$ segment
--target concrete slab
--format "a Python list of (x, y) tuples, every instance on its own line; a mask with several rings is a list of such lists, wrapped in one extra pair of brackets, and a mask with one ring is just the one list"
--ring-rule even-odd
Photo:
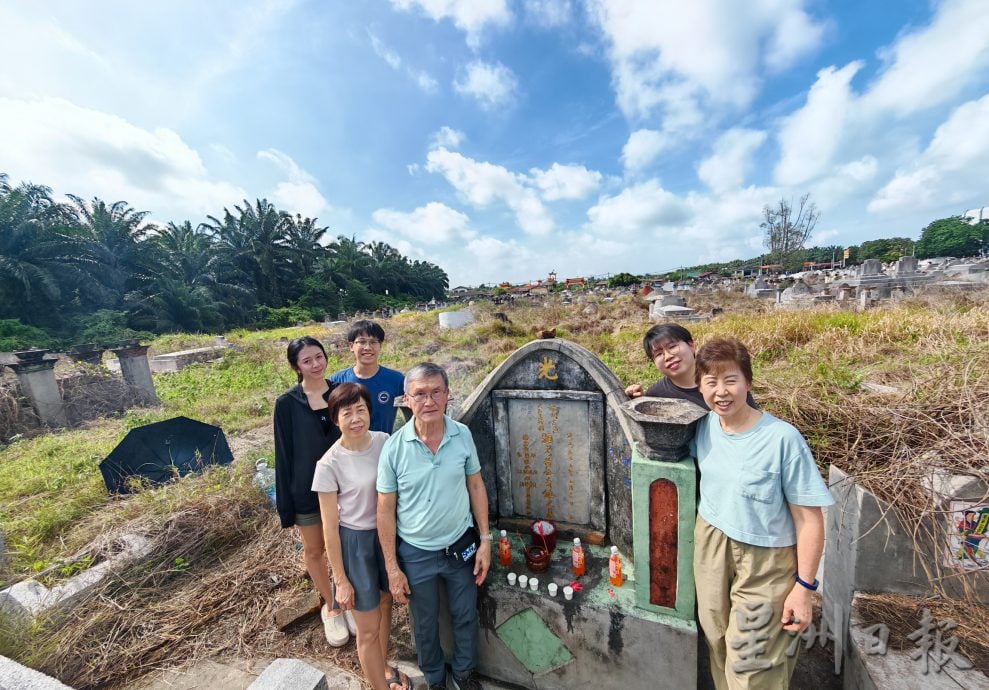
[(193, 363), (200, 363), (212, 361), (222, 358), (229, 345), (217, 344), (217, 345), (202, 347), (168, 353), (156, 356), (149, 362), (152, 373), (174, 373)]
[(272, 662), (248, 688), (248, 690), (329, 690), (326, 674), (314, 668), (301, 660), (281, 658)]
[[(207, 659), (197, 662), (191, 666), (157, 672), (128, 685), (125, 690), (247, 690), (274, 660), (269, 657), (254, 657), (250, 659), (233, 657), (220, 659)], [(333, 665), (325, 659), (303, 659), (308, 666), (325, 675), (327, 690), (363, 690), (364, 686), (358, 677)], [(412, 682), (424, 683), (422, 676), (414, 666), (402, 662), (394, 663), (411, 677)]]
[(0, 690), (72, 690), (72, 688), (51, 677), (22, 665), (4, 656), (0, 656)]

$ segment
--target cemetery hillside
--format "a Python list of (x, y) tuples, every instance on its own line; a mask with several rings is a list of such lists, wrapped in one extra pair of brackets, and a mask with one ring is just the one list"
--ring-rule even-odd
[[(32, 620), (5, 615), (0, 630), (0, 653), (78, 688), (133, 687), (145, 675), (211, 658), (321, 657), (350, 670), (359, 668), (353, 646), (331, 651), (312, 620), (286, 635), (271, 624), (274, 611), (309, 589), (295, 544), (280, 529), (274, 511), (252, 479), (257, 460), (271, 460), (273, 400), (296, 381), (285, 361), (285, 341), (309, 333), (327, 345), (329, 372), (349, 365), (344, 324), (312, 322), (288, 328), (228, 331), (220, 358), (153, 375), (158, 404), (140, 400), (73, 428), (47, 432), (23, 422), (31, 413), (10, 376), (0, 390), (0, 517), (7, 554), (0, 577), (3, 588), (30, 577), (50, 588), (117, 556), (136, 535), (146, 541), (144, 556), (120, 567), (66, 611), (51, 611)], [(881, 596), (871, 602), (870, 615), (890, 621), (894, 641), (910, 630), (921, 606), (956, 622), (962, 650), (984, 672), (989, 670), (989, 618), (972, 591), (957, 593), (957, 578), (944, 564), (930, 517), (941, 509), (930, 493), (932, 470), (989, 482), (989, 416), (989, 291), (929, 289), (870, 310), (842, 308), (833, 302), (789, 309), (734, 291), (699, 290), (689, 296), (689, 306), (706, 319), (687, 323), (699, 345), (715, 336), (736, 336), (748, 346), (754, 357), (754, 398), (762, 408), (795, 425), (806, 436), (824, 478), (835, 467), (896, 509), (888, 516), (916, 547), (916, 569), (932, 588), (924, 598)], [(423, 360), (438, 362), (449, 372), (455, 410), (499, 363), (543, 330), (589, 349), (625, 384), (654, 382), (658, 374), (642, 353), (641, 338), (650, 323), (646, 299), (632, 292), (588, 292), (501, 304), (481, 300), (472, 305), (473, 321), (462, 328), (438, 329), (437, 311), (408, 311), (381, 320), (387, 334), (381, 362), (402, 371)], [(229, 440), (235, 462), (124, 496), (108, 497), (98, 464), (130, 429), (180, 415), (222, 427)], [(214, 336), (174, 333), (150, 339), (150, 356), (212, 345)], [(59, 381), (75, 376), (104, 377), (91, 367), (62, 360), (55, 367)], [(398, 655), (411, 658), (404, 610), (396, 606)]]

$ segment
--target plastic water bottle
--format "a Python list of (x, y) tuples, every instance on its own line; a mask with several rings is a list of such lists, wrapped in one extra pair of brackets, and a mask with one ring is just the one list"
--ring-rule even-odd
[(276, 502), (276, 496), (275, 473), (274, 469), (269, 467), (265, 460), (261, 460), (256, 463), (256, 472), (253, 479), (254, 483), (262, 489), (270, 501), (273, 506)]

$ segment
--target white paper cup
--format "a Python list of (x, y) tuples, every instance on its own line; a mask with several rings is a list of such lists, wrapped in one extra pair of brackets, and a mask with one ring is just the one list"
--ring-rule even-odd
[(538, 579), (533, 577), (534, 578), (530, 578), (529, 582), (529, 586), (530, 588), (533, 592), (538, 591), (538, 587), (539, 581)]
[(572, 600), (573, 596), (573, 588), (569, 586), (565, 586), (563, 589), (564, 596), (566, 600)]
[(555, 583), (550, 582), (547, 586), (548, 591), (550, 595), (555, 597), (557, 593), (558, 587), (559, 586)]
[(515, 586), (517, 579), (517, 575), (513, 572), (509, 572), (507, 575), (507, 581), (510, 586)]
[(523, 589), (527, 588), (528, 580), (528, 576), (523, 574), (518, 576), (518, 580), (519, 586)]

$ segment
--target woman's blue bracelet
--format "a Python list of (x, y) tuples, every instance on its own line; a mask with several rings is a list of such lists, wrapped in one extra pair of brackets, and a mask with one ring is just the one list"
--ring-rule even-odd
[(805, 588), (811, 591), (817, 591), (819, 586), (819, 582), (816, 578), (812, 584), (805, 581), (800, 578), (798, 573), (795, 577), (796, 582)]

